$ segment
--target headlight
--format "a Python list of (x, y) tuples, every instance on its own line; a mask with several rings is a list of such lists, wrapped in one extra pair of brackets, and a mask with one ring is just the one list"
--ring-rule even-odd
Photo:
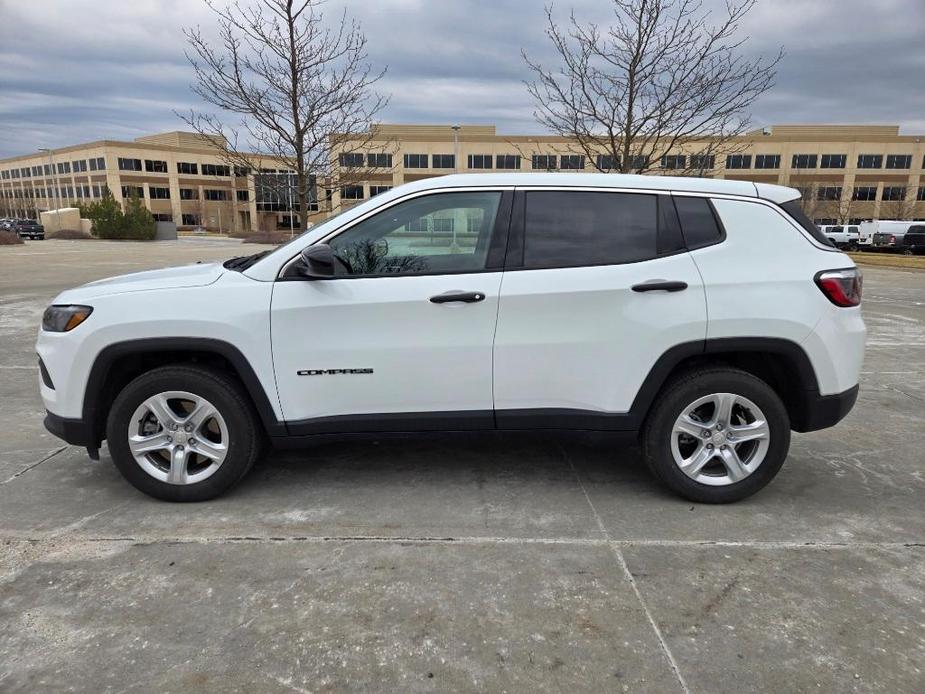
[(51, 332), (67, 332), (77, 327), (89, 317), (93, 310), (91, 306), (71, 305), (51, 305), (44, 311), (42, 322), (42, 329)]

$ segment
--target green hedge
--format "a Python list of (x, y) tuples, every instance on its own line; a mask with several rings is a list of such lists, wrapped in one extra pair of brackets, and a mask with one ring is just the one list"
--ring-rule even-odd
[(139, 197), (133, 196), (126, 201), (125, 212), (108, 191), (101, 200), (80, 207), (81, 217), (92, 220), (92, 234), (101, 239), (140, 240), (153, 240), (156, 234), (156, 222)]

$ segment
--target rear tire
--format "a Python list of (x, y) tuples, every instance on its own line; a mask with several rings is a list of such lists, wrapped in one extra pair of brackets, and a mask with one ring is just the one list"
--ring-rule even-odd
[(775, 477), (786, 459), (790, 441), (790, 420), (783, 402), (768, 384), (747, 372), (732, 368), (706, 368), (688, 373), (676, 379), (663, 390), (648, 417), (642, 433), (643, 452), (649, 468), (662, 483), (686, 499), (704, 503), (728, 503), (743, 499), (759, 491)]
[(234, 378), (220, 371), (196, 366), (174, 365), (155, 369), (136, 378), (123, 388), (112, 404), (107, 421), (107, 436), (109, 451), (116, 466), (127, 480), (140, 491), (159, 499), (179, 502), (207, 500), (218, 496), (236, 485), (251, 468), (259, 456), (263, 439), (256, 414), (244, 390)]

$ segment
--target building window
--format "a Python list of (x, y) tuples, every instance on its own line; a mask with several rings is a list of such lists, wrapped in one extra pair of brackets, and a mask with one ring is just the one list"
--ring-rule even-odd
[(76, 197), (90, 199), (90, 185), (77, 185), (76, 188)]
[(347, 200), (362, 200), (364, 197), (363, 185), (352, 185), (350, 186), (343, 186), (341, 189), (341, 198)]
[(596, 167), (601, 171), (611, 171), (619, 169), (619, 160), (612, 155), (608, 154), (599, 154), (596, 158)]
[(386, 192), (392, 189), (392, 186), (388, 185), (370, 185), (369, 188), (370, 193), (370, 197)]
[(392, 168), (392, 155), (387, 153), (371, 153), (367, 155), (367, 166), (370, 168)]
[(151, 199), (170, 199), (170, 189), (167, 187), (159, 187), (149, 186), (149, 195)]
[(178, 174), (197, 175), (198, 173), (198, 164), (189, 162), (178, 162), (177, 164)]
[(230, 177), (231, 173), (230, 167), (228, 165), (212, 164), (202, 164), (202, 175), (215, 176)]
[(690, 158), (690, 168), (697, 170), (709, 170), (715, 168), (715, 155), (699, 154), (693, 154)]
[(61, 162), (57, 164), (58, 172), (60, 174), (67, 174), (71, 173), (71, 162)]
[(495, 157), (496, 169), (513, 170), (519, 170), (521, 167), (521, 155), (500, 154)]
[(435, 217), (432, 219), (433, 231), (439, 233), (452, 233), (455, 228), (455, 219), (450, 217), (445, 218)]
[(139, 159), (124, 158), (120, 157), (118, 160), (119, 169), (123, 171), (141, 171), (142, 167), (141, 160)]
[(667, 169), (684, 169), (686, 166), (686, 155), (664, 155), (661, 159), (661, 167)]
[(153, 213), (152, 216), (156, 222), (172, 222), (173, 220), (172, 214), (168, 213)]
[(581, 155), (568, 154), (570, 155), (562, 155), (560, 158), (560, 169), (565, 170), (583, 170), (585, 167), (585, 157)]
[(821, 168), (846, 168), (846, 163), (847, 155), (843, 154), (823, 154), (821, 157)]
[(449, 154), (434, 154), (432, 157), (432, 168), (441, 169), (450, 169), (455, 168), (455, 155)]
[(407, 168), (415, 168), (419, 169), (424, 168), (428, 168), (428, 154), (405, 154), (403, 159), (404, 167)]
[(17, 180), (20, 176), (20, 173), (19, 169), (12, 169), (11, 172), (12, 178), (17, 178)]
[(81, 172), (87, 172), (87, 160), (77, 160), (72, 162), (73, 171), (76, 173)]
[(252, 171), (250, 167), (234, 166), (233, 172), (235, 177), (240, 178), (250, 175)]
[(364, 166), (364, 155), (361, 153), (341, 153), (338, 158), (340, 167), (357, 168)]
[(167, 162), (162, 160), (145, 160), (145, 171), (148, 172), (163, 173), (167, 173)]
[(876, 200), (877, 186), (855, 186), (852, 195), (852, 200), (861, 201), (869, 201)]
[(535, 170), (555, 170), (557, 167), (557, 155), (535, 155), (532, 156), (532, 168)]
[(910, 169), (912, 157), (911, 155), (887, 155), (885, 168), (890, 169)]
[(223, 189), (204, 189), (204, 199), (210, 201), (228, 201), (228, 191)]
[(181, 219), (181, 224), (184, 226), (197, 226), (201, 225), (201, 216), (198, 214), (182, 214)]
[(180, 200), (198, 200), (198, 190), (194, 188), (179, 188)]
[(237, 201), (242, 202), (249, 202), (249, 190), (236, 190), (236, 197)]
[(736, 154), (727, 156), (726, 163), (726, 169), (751, 169), (751, 155), (745, 154)]
[(917, 195), (916, 198), (918, 201), (925, 201), (925, 186), (920, 186), (917, 191)]
[(491, 155), (486, 155), (481, 154), (477, 155), (468, 155), (468, 169), (492, 169), (493, 160)]
[(883, 160), (883, 155), (875, 154), (863, 154), (858, 155), (857, 168), (876, 169), (882, 168)]
[(842, 186), (822, 185), (817, 188), (816, 198), (821, 201), (828, 200), (841, 200)]
[(906, 187), (902, 186), (885, 186), (882, 190), (881, 200), (888, 201), (900, 201), (905, 200), (906, 194)]
[(144, 198), (144, 192), (143, 187), (139, 186), (135, 186), (123, 185), (121, 188), (122, 198), (127, 199), (133, 197)]
[(798, 169), (815, 169), (817, 166), (817, 154), (793, 154), (792, 159), (791, 168)]
[(28, 167), (24, 167), (20, 169), (20, 170), (22, 178), (29, 178), (31, 175), (30, 168)]
[(774, 154), (760, 154), (755, 156), (755, 169), (780, 169), (780, 155)]

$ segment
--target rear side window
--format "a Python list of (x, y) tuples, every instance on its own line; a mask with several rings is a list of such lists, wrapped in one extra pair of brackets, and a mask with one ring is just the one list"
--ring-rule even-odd
[(800, 203), (800, 199), (795, 199), (780, 205), (781, 208), (816, 240), (821, 244), (827, 246), (831, 245), (828, 239), (812, 221), (807, 217), (802, 208)]
[(524, 252), (524, 266), (529, 269), (618, 264), (652, 259), (657, 256), (658, 218), (657, 196), (648, 194), (566, 191), (528, 191), (526, 195)]
[(718, 223), (708, 198), (679, 196), (674, 198), (676, 208), (679, 216), (682, 232), (688, 249), (693, 250), (720, 242), (723, 237), (722, 230)]

